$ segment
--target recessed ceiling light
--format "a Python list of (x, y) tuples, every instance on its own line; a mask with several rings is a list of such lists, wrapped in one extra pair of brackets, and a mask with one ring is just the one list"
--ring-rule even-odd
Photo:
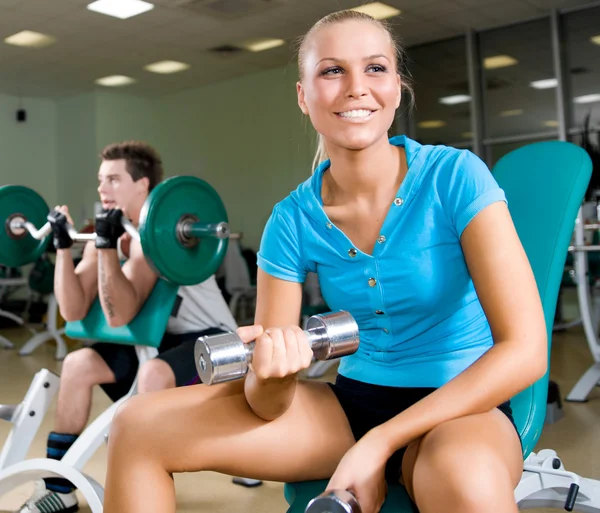
[(512, 57), (507, 55), (498, 55), (490, 57), (484, 59), (484, 67), (487, 69), (495, 69), (515, 65), (519, 62)]
[(600, 94), (588, 94), (590, 95), (585, 95), (577, 97), (574, 98), (574, 102), (578, 104), (584, 104), (596, 102), (600, 101)]
[(523, 114), (523, 109), (512, 109), (510, 110), (505, 110), (500, 112), (499, 115), (501, 117), (509, 117), (518, 116)]
[(166, 60), (147, 65), (143, 68), (147, 70), (155, 73), (166, 74), (174, 73), (182, 71), (190, 68), (190, 65), (188, 64), (176, 61)]
[(384, 19), (395, 16), (399, 15), (402, 11), (393, 7), (388, 5), (381, 2), (373, 2), (351, 9), (351, 10), (367, 14), (376, 19)]
[(451, 96), (443, 97), (439, 99), (439, 103), (447, 105), (452, 105), (469, 102), (471, 100), (471, 96), (467, 95), (455, 95)]
[(122, 19), (126, 19), (154, 9), (154, 5), (148, 2), (141, 0), (98, 0), (87, 5), (87, 9), (92, 11)]
[(559, 126), (559, 122), (555, 120), (549, 120), (543, 122), (543, 125), (547, 127), (553, 127), (551, 128), (557, 127)]
[(4, 39), (4, 42), (8, 44), (17, 46), (41, 48), (53, 44), (56, 40), (54, 37), (32, 31), (26, 30), (10, 36)]
[(536, 81), (530, 82), (530, 86), (536, 89), (546, 89), (553, 88), (557, 87), (559, 81), (555, 78), (551, 78), (549, 79), (538, 80)]
[(595, 44), (600, 45), (600, 35), (597, 35), (590, 38), (590, 41)]
[(267, 50), (281, 46), (285, 44), (285, 40), (281, 39), (258, 39), (254, 40), (248, 41), (241, 46), (246, 49), (253, 52), (258, 52)]
[(427, 121), (423, 121), (418, 123), (418, 127), (421, 128), (428, 129), (439, 128), (445, 126), (446, 126), (446, 122), (445, 122), (441, 120), (429, 120)]
[(135, 82), (133, 78), (121, 75), (112, 75), (114, 76), (109, 76), (101, 78), (96, 80), (95, 83), (100, 85), (112, 87), (122, 86), (131, 84)]

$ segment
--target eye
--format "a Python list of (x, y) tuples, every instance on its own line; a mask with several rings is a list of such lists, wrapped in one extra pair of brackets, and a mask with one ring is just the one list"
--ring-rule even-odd
[(373, 64), (375, 65), (371, 65), (367, 68), (369, 71), (382, 72), (387, 72), (387, 68), (385, 66), (378, 64)]
[(330, 75), (334, 75), (339, 74), (343, 71), (342, 68), (338, 67), (332, 67), (324, 70), (321, 73), (322, 76)]

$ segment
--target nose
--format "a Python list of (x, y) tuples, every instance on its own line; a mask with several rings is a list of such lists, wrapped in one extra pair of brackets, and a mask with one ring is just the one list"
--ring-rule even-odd
[(347, 89), (346, 94), (348, 98), (354, 98), (356, 99), (366, 95), (368, 91), (368, 88), (366, 82), (366, 78), (363, 72), (358, 70), (354, 71), (347, 72)]

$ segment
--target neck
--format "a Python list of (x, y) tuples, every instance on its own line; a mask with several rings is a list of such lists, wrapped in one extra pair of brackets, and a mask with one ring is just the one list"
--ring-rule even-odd
[(138, 225), (142, 207), (144, 203), (145, 197), (144, 200), (140, 200), (133, 203), (126, 213), (133, 225), (137, 227)]
[(405, 173), (404, 150), (389, 143), (386, 136), (369, 148), (359, 151), (350, 151), (340, 148), (332, 148), (330, 154), (331, 166), (328, 171), (328, 178), (323, 181), (328, 183), (323, 191), (323, 200), (327, 203), (340, 200), (354, 199), (375, 200), (383, 194), (387, 196), (391, 187), (395, 191), (399, 185)]

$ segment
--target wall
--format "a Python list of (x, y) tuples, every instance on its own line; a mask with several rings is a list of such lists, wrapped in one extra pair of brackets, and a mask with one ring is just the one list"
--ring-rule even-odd
[(161, 136), (160, 151), (164, 157), (168, 174), (193, 174), (201, 177), (210, 183), (222, 197), (227, 208), (232, 231), (244, 233), (243, 244), (257, 250), (264, 225), (274, 205), (310, 175), (314, 140), (312, 128), (297, 106), (295, 87), (297, 73), (291, 64), (288, 68), (278, 68), (166, 97), (161, 103), (164, 132)]
[[(57, 201), (57, 155), (56, 104), (50, 100), (42, 99), (23, 98), (21, 102), (16, 97), (0, 94), (0, 185), (12, 184), (25, 185), (37, 191), (51, 205)], [(20, 104), (27, 110), (27, 122), (16, 122), (16, 112)]]

